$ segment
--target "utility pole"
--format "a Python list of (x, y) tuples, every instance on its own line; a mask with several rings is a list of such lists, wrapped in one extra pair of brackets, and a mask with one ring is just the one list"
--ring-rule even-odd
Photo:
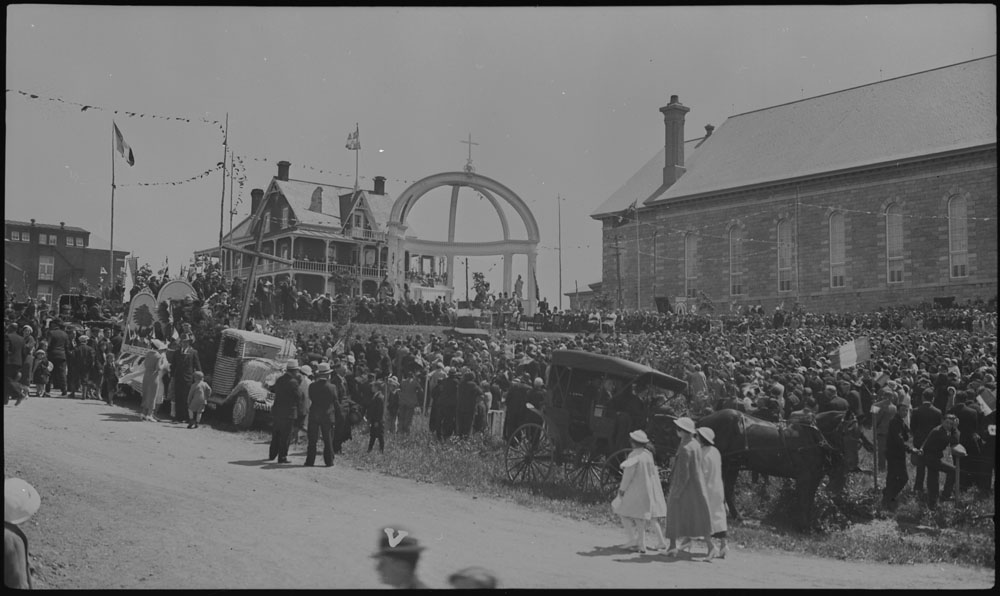
[(466, 295), (467, 309), (472, 307), (468, 305), (469, 297), (469, 290), (468, 267), (468, 257), (466, 257), (465, 262), (465, 277)]
[(562, 310), (563, 287), (562, 286), (562, 261), (561, 232), (561, 196), (557, 194), (558, 218), (558, 242), (559, 250), (558, 248), (559, 266), (559, 309)]
[(652, 241), (652, 270), (653, 268), (652, 276), (653, 280), (652, 283), (652, 297), (654, 309), (658, 310), (656, 303), (656, 280), (657, 274), (656, 270), (657, 260), (657, 238), (660, 230), (654, 230)]
[(622, 305), (622, 290), (621, 271), (620, 248), (619, 244), (621, 237), (619, 236), (615, 236), (615, 245), (616, 261), (617, 283), (617, 299), (618, 309), (621, 309)]
[(635, 211), (636, 223), (636, 259), (637, 275), (636, 279), (637, 287), (637, 311), (641, 310), (641, 270), (640, 266), (641, 260), (641, 256), (639, 236), (639, 211), (637, 207)]

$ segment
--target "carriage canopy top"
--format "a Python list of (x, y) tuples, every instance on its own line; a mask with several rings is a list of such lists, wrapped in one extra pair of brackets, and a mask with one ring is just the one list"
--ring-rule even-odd
[(644, 365), (616, 357), (576, 350), (554, 350), (551, 356), (551, 365), (582, 369), (631, 379), (640, 384), (647, 382), (654, 386), (676, 392), (682, 392), (688, 387), (686, 382)]

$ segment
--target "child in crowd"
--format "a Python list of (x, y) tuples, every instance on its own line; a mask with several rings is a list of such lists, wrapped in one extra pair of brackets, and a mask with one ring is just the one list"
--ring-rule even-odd
[(50, 395), (49, 390), (50, 374), (54, 367), (52, 363), (48, 360), (46, 350), (40, 349), (35, 352), (35, 360), (33, 366), (34, 369), (33, 376), (36, 381), (36, 395), (46, 397)]
[(189, 423), (187, 428), (198, 428), (202, 414), (206, 405), (207, 399), (211, 394), (211, 389), (204, 379), (204, 374), (201, 370), (193, 372), (193, 382), (188, 397), (188, 413)]

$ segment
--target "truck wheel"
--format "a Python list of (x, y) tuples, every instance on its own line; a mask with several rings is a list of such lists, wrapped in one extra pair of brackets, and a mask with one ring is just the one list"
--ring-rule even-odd
[(255, 411), (252, 398), (244, 391), (240, 391), (234, 398), (232, 409), (231, 419), (234, 426), (239, 430), (247, 430), (252, 426), (255, 415)]

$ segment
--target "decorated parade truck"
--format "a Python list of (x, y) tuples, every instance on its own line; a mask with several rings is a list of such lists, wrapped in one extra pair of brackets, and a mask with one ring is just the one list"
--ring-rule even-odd
[[(267, 388), (283, 373), (286, 361), (295, 356), (296, 350), (293, 342), (261, 333), (224, 328), (214, 364), (214, 372), (210, 379), (212, 394), (207, 401), (207, 409), (223, 410), (237, 429), (248, 429), (259, 416), (270, 411), (273, 401), (273, 395)], [(135, 345), (124, 345), (118, 361), (119, 373), (119, 386), (125, 390), (141, 396), (144, 373), (144, 360), (149, 348)]]
[(239, 429), (249, 428), (259, 414), (270, 412), (274, 396), (267, 388), (283, 373), (286, 361), (295, 357), (296, 349), (293, 341), (259, 333), (235, 329), (224, 329), (222, 333), (211, 382), (212, 394), (207, 403), (209, 409), (223, 409), (227, 411), (234, 426)]

